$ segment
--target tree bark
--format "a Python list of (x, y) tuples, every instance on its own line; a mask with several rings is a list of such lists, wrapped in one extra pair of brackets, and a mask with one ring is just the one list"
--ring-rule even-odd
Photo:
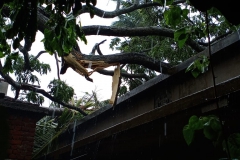
[[(94, 25), (90, 26), (83, 26), (82, 29), (84, 32), (86, 36), (91, 35), (96, 35), (97, 31), (98, 33), (98, 35), (109, 36), (125, 37), (128, 36), (128, 37), (135, 36), (152, 36), (150, 35), (157, 36), (161, 36), (165, 37), (174, 38), (174, 30), (166, 28), (158, 27), (154, 26), (146, 27), (124, 28), (126, 27), (117, 27), (103, 26)], [(186, 43), (187, 44), (193, 49), (198, 52), (204, 51), (205, 47), (200, 46), (198, 43), (190, 39), (188, 39)], [(98, 31), (99, 29), (99, 33)]]
[(156, 60), (144, 54), (138, 53), (122, 53), (107, 55), (86, 55), (79, 52), (78, 52), (81, 59), (77, 59), (77, 60), (96, 61), (104, 61), (105, 63), (112, 64), (117, 64), (115, 63), (124, 64), (136, 64), (141, 65), (152, 70), (154, 70), (158, 72), (161, 72), (165, 74), (173, 74), (171, 70), (171, 65), (167, 63)]

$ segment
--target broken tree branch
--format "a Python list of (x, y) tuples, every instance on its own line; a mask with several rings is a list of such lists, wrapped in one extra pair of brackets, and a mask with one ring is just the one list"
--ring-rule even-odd
[[(86, 55), (76, 51), (74, 52), (79, 54), (78, 55), (79, 59), (76, 59), (79, 61), (90, 62), (88, 61), (103, 62), (107, 64), (118, 64), (116, 63), (123, 64), (136, 64), (141, 65), (152, 70), (154, 70), (160, 72), (160, 62), (159, 60), (155, 60), (145, 54), (137, 53), (122, 53), (107, 55)], [(173, 67), (169, 64), (164, 62), (161, 62), (162, 72), (165, 74), (173, 74), (171, 71), (171, 67)], [(98, 67), (96, 66), (92, 65), (92, 67)], [(87, 63), (86, 65), (82, 65), (84, 66), (88, 66)]]

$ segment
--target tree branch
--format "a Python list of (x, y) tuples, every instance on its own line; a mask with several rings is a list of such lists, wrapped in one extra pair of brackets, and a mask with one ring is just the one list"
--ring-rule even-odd
[(19, 51), (23, 53), (24, 61), (24, 70), (28, 70), (33, 71), (30, 65), (29, 54), (26, 48), (20, 45), (19, 47)]
[[(130, 74), (125, 72), (121, 72), (121, 76), (123, 77), (130, 78), (144, 78), (146, 81), (150, 79), (149, 78), (146, 74)], [(104, 75), (113, 76), (114, 75), (114, 71), (102, 70), (98, 70), (97, 72)]]
[(162, 72), (166, 74), (173, 74), (171, 70), (171, 65), (167, 63), (159, 61), (160, 60), (155, 60), (145, 54), (137, 53), (120, 53), (108, 55), (86, 55), (79, 52), (76, 52), (80, 55), (76, 57), (80, 57), (82, 58), (76, 60), (97, 61), (104, 61), (105, 63), (112, 64), (116, 63), (125, 64), (136, 64), (141, 65), (147, 68), (160, 72), (160, 67), (162, 67)]
[(43, 53), (49, 53), (46, 51), (41, 51), (32, 59), (34, 60), (38, 59)]
[[(38, 85), (29, 84), (25, 83), (21, 83), (27, 86), (38, 88), (40, 88), (40, 86)], [(5, 79), (0, 78), (0, 83), (2, 81), (7, 82)]]
[[(138, 9), (142, 9), (144, 8), (161, 6), (161, 7), (163, 6), (159, 3), (155, 2), (151, 3), (139, 4), (140, 5), (136, 4), (136, 3), (131, 6), (127, 8), (121, 9), (119, 9), (120, 3), (121, 2), (117, 2), (116, 10), (111, 12), (105, 11), (100, 9), (93, 6), (91, 7), (93, 10), (95, 15), (102, 18), (113, 18), (123, 14), (129, 13), (134, 11)], [(79, 13), (80, 14), (86, 13), (90, 13), (89, 7), (85, 5), (84, 5)], [(174, 1), (173, 4), (174, 5), (186, 2), (186, 0), (177, 0), (179, 1)]]
[[(107, 36), (114, 36), (123, 37), (130, 36), (128, 37), (135, 36), (143, 36), (156, 35), (165, 37), (174, 38), (174, 30), (166, 28), (152, 26), (150, 27), (137, 27), (133, 28), (115, 27), (104, 26), (100, 26), (101, 29), (100, 30), (98, 34), (98, 35)], [(99, 27), (98, 25), (95, 25), (91, 26), (83, 26), (82, 29), (84, 32), (86, 36), (91, 35), (96, 35), (97, 31)], [(203, 51), (206, 48), (199, 45), (199, 44), (191, 39), (188, 39), (186, 43), (188, 45), (196, 51), (199, 52)]]
[[(127, 8), (122, 9), (113, 11), (111, 12), (102, 10), (93, 6), (91, 7), (93, 10), (95, 15), (102, 18), (113, 18), (123, 14), (125, 14), (136, 10), (139, 9), (155, 6), (163, 6), (159, 3), (153, 2), (155, 3), (149, 3), (138, 5), (133, 5)], [(82, 9), (79, 14), (88, 13), (90, 13), (89, 7), (85, 5), (82, 8)]]
[(91, 54), (94, 55), (95, 55), (96, 49), (99, 55), (103, 55), (100, 49), (99, 45), (103, 44), (106, 40), (106, 39), (100, 42), (101, 43), (96, 43), (93, 48)]
[[(0, 74), (6, 81), (7, 82), (11, 85), (17, 90), (15, 91), (22, 90), (27, 90), (36, 92), (41, 94), (53, 101), (62, 105), (65, 107), (78, 111), (83, 115), (85, 116), (88, 114), (86, 113), (79, 108), (78, 108), (74, 106), (70, 105), (58, 100), (45, 91), (46, 90), (36, 88), (33, 86), (28, 85), (24, 84), (21, 84), (15, 81), (8, 75), (3, 73), (2, 70), (2, 68), (3, 70), (2, 65), (0, 60)], [(15, 98), (17, 96), (16, 94)]]
[[(154, 26), (146, 27), (126, 28), (115, 27), (105, 26), (93, 25), (91, 26), (83, 26), (82, 29), (86, 36), (91, 35), (96, 35), (98, 32), (98, 35), (107, 36), (129, 37), (134, 36), (141, 36), (156, 35), (165, 37), (174, 38), (174, 30), (166, 28), (158, 27)], [(38, 12), (39, 16), (38, 17), (38, 26), (39, 30), (43, 33), (46, 26), (47, 25), (45, 25), (48, 20), (48, 18), (39, 11)], [(192, 48), (197, 52), (200, 52), (204, 50), (205, 48), (193, 40), (192, 39), (188, 39), (186, 43), (188, 45)], [(151, 6), (152, 5), (156, 3), (149, 3), (151, 4), (146, 4)], [(103, 15), (103, 11), (99, 14), (102, 16)], [(106, 12), (103, 17), (105, 18), (105, 15), (109, 12)]]

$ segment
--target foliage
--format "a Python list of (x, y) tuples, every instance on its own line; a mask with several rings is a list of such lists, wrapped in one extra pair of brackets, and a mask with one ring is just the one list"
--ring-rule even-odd
[(89, 114), (107, 105), (108, 104), (109, 104), (108, 100), (102, 101), (99, 100), (98, 96), (96, 91), (92, 91), (92, 93), (85, 92), (85, 93), (81, 98), (77, 99), (72, 98), (70, 101), (70, 105), (71, 104), (75, 106), (80, 108), (85, 111)]
[[(26, 83), (35, 84), (35, 82), (37, 82), (39, 86), (39, 82), (40, 84), (38, 77), (32, 72), (28, 70), (25, 70), (24, 72), (24, 58), (21, 56), (17, 56), (16, 61), (11, 65), (13, 70), (15, 71), (14, 74), (16, 76), (16, 80), (21, 83)], [(43, 75), (49, 73), (51, 70), (50, 65), (39, 61), (38, 59), (35, 59), (33, 55), (30, 55), (29, 60), (30, 58), (30, 65), (32, 69), (41, 75)], [(7, 61), (6, 59), (5, 63), (5, 65)], [(7, 68), (6, 66), (5, 69)]]
[[(184, 44), (190, 39), (191, 39), (197, 42), (205, 43), (207, 36), (205, 15), (199, 12), (194, 7), (190, 6), (188, 1), (178, 4), (173, 4), (174, 1), (170, 0), (154, 0), (162, 5), (158, 7), (146, 8), (141, 9), (119, 16), (119, 20), (113, 23), (112, 26), (119, 27), (128, 27), (132, 28), (137, 27), (156, 26), (174, 29), (174, 35), (173, 39), (164, 37), (156, 36), (134, 37), (129, 37), (124, 39), (116, 38), (112, 39), (109, 48), (119, 50), (122, 52), (137, 52), (144, 53), (158, 60), (166, 61), (174, 65), (178, 64), (198, 53), (191, 48)], [(208, 11), (211, 37), (215, 38), (234, 29), (226, 23), (224, 18), (219, 11), (213, 8)], [(209, 63), (207, 59), (200, 57), (201, 58), (189, 66), (188, 70), (196, 77), (201, 73), (205, 72)], [(129, 85), (120, 90), (122, 95), (123, 94), (137, 86), (142, 84), (139, 80), (135, 79), (123, 79), (123, 85), (120, 86)], [(141, 72), (137, 71), (138, 65), (135, 67), (128, 67), (131, 65), (127, 65), (124, 68), (127, 73), (145, 73), (151, 79), (155, 73), (148, 75), (147, 69), (141, 70)], [(121, 1), (121, 7), (126, 8), (134, 4), (135, 1), (132, 0), (128, 1)], [(145, 81), (142, 78), (141, 81)]]
[[(119, 50), (122, 52), (135, 52), (144, 53), (147, 55), (152, 57), (157, 60), (166, 61), (174, 65), (178, 64), (183, 61), (187, 59), (197, 52), (192, 50), (192, 49), (185, 45), (184, 45), (190, 35), (194, 31), (189, 27), (182, 28), (183, 25), (174, 26), (176, 25), (171, 23), (179, 21), (178, 23), (183, 22), (186, 18), (189, 11), (178, 6), (171, 5), (173, 1), (166, 1), (166, 10), (163, 15), (163, 11), (161, 7), (146, 8), (138, 10), (119, 16), (119, 20), (113, 23), (112, 26), (119, 27), (131, 27), (129, 28), (140, 27), (155, 26), (179, 28), (174, 35), (174, 39), (158, 36), (133, 37), (129, 37), (124, 39), (116, 38), (112, 39), (109, 48)], [(131, 78), (133, 79), (124, 78), (121, 86), (123, 89), (120, 88), (120, 95), (122, 95), (128, 91), (133, 89), (138, 86), (142, 84), (147, 79), (140, 78), (142, 79)], [(126, 72), (132, 74), (144, 73), (151, 79), (157, 75), (156, 73), (150, 70), (138, 65), (127, 65), (123, 68), (122, 72)], [(126, 8), (135, 2), (132, 1), (122, 1), (122, 8)], [(175, 13), (177, 10), (181, 13), (179, 19), (180, 20), (176, 20)], [(165, 1), (156, 1), (162, 4)], [(130, 87), (125, 87), (126, 84)]]
[[(205, 137), (213, 142), (214, 146), (217, 146), (222, 145), (223, 150), (227, 152), (225, 139), (223, 139), (221, 121), (220, 123), (219, 118), (213, 115), (201, 117), (198, 118), (198, 117), (194, 115), (190, 117), (188, 124), (184, 126), (183, 131), (183, 135), (186, 142), (189, 145), (193, 142), (194, 138), (194, 133), (198, 130), (202, 130)], [(240, 133), (233, 133), (235, 134), (231, 134), (227, 139), (228, 144), (231, 157), (232, 158), (240, 158)]]
[(67, 130), (67, 129), (74, 121), (82, 119), (83, 117), (80, 113), (69, 109), (65, 108), (61, 116), (55, 117), (53, 112), (53, 116), (47, 116), (38, 121), (36, 125), (35, 136), (34, 140), (33, 155), (33, 159), (50, 152), (51, 151), (56, 148), (56, 144), (58, 136), (62, 133)]
[[(5, 65), (10, 62), (6, 59), (4, 67), (5, 71), (8, 72), (15, 71), (14, 74), (16, 78), (17, 82), (27, 84), (31, 84), (33, 85), (37, 83), (39, 86), (40, 82), (37, 76), (32, 72), (28, 70), (24, 70), (24, 58), (21, 56), (16, 55), (14, 59), (14, 62), (10, 65)], [(43, 75), (49, 73), (51, 70), (50, 65), (45, 63), (41, 62), (32, 55), (30, 55), (29, 59), (30, 61), (30, 65), (32, 69), (41, 75)], [(33, 91), (25, 91), (25, 90), (20, 93), (20, 100), (26, 100), (29, 102), (35, 103), (38, 104), (42, 104), (44, 101), (44, 97), (40, 95)], [(13, 88), (12, 88), (13, 90), (15, 89)]]
[[(228, 138), (228, 142), (227, 140), (228, 144), (229, 150), (231, 157), (231, 158), (240, 159), (240, 133), (235, 133), (231, 134)], [(228, 152), (227, 151), (226, 144), (227, 143), (223, 142), (223, 147), (224, 151)]]
[[(58, 136), (66, 130), (71, 124), (76, 123), (74, 122), (83, 118), (83, 117), (80, 113), (73, 110), (70, 110), (66, 108), (64, 108), (64, 110), (60, 116), (55, 117), (54, 112), (53, 112), (52, 116), (46, 116), (37, 122), (34, 141), (33, 158), (36, 158), (47, 153), (48, 153), (53, 150), (56, 149), (57, 140)], [(106, 105), (105, 101), (101, 102), (98, 100), (97, 93), (96, 91), (92, 91), (92, 94), (91, 94), (87, 92), (80, 98), (76, 100), (75, 101), (72, 97), (69, 103), (77, 107), (79, 107), (83, 109), (89, 113), (89, 114), (102, 107)]]
[(190, 117), (188, 124), (184, 126), (183, 131), (184, 138), (188, 145), (190, 145), (192, 142), (194, 138), (194, 132), (197, 130), (203, 130), (205, 137), (213, 141), (217, 141), (218, 139), (221, 135), (221, 125), (219, 119), (215, 116), (210, 116), (202, 117), (198, 118), (198, 117), (194, 115)]
[[(12, 11), (11, 12), (8, 20), (0, 16), (0, 23), (1, 27), (0, 36), (1, 43), (0, 50), (0, 57), (6, 56), (10, 51), (9, 44), (6, 43), (8, 38), (13, 41), (12, 48), (16, 49), (20, 46), (20, 42), (24, 39), (29, 39), (32, 44), (35, 40), (36, 33), (38, 29), (37, 23), (38, 5), (47, 5), (46, 10), (51, 17), (46, 25), (49, 27), (44, 30), (45, 39), (43, 40), (46, 50), (52, 53), (56, 51), (60, 56), (64, 53), (68, 53), (76, 44), (76, 40), (79, 38), (86, 43), (86, 38), (80, 27), (76, 22), (75, 16), (76, 16), (82, 8), (82, 3), (86, 3), (87, 6), (91, 9), (92, 5), (96, 5), (96, 0), (84, 0), (76, 1), (72, 0), (68, 1), (50, 1), (40, 0), (32, 1), (29, 5), (27, 0), (9, 0), (4, 3), (0, 8), (5, 7)], [(91, 18), (95, 14), (91, 11)]]
[[(38, 30), (45, 34), (42, 41), (46, 50), (51, 54), (56, 53), (60, 57), (67, 55), (74, 47), (78, 47), (77, 41), (81, 40), (88, 43), (77, 16), (88, 11), (92, 19), (94, 15), (95, 10), (99, 17), (100, 10), (94, 7), (98, 1), (94, 0), (82, 0), (78, 1), (74, 0), (64, 1), (54, 0), (50, 1), (46, 0), (38, 0), (31, 2), (28, 0), (9, 0), (0, 2), (0, 58), (5, 58), (5, 63), (3, 67), (4, 74), (14, 73), (16, 77), (17, 82), (26, 84), (30, 83), (35, 85), (39, 83), (38, 77), (31, 71), (25, 70), (24, 65), (27, 56), (26, 52), (30, 51), (32, 44), (35, 40), (36, 33)], [(147, 2), (159, 2), (157, 6), (130, 10), (126, 13), (118, 16), (119, 20), (113, 23), (112, 26), (117, 27), (129, 27), (129, 28), (153, 26), (172, 30), (171, 36), (161, 35), (147, 35), (144, 37), (113, 38), (109, 48), (119, 50), (122, 52), (134, 52), (143, 53), (159, 61), (164, 61), (174, 65), (178, 64), (198, 53), (187, 45), (190, 40), (194, 41), (197, 44), (204, 43), (206, 39), (205, 15), (199, 12), (190, 5), (188, 1), (158, 0), (137, 1), (133, 0), (120, 0), (120, 10), (135, 6), (136, 3), (143, 4)], [(122, 78), (122, 82), (120, 90), (120, 95), (122, 95), (147, 81), (158, 74), (154, 71), (146, 68), (140, 65), (133, 65), (125, 64), (121, 71), (125, 73), (147, 75), (142, 78)], [(208, 11), (211, 39), (235, 29), (225, 22), (225, 19), (218, 10), (213, 8)], [(71, 98), (73, 92), (69, 87), (65, 87), (67, 95), (62, 94), (64, 89), (58, 91), (61, 84), (53, 80), (49, 86), (54, 86), (49, 93), (56, 99), (68, 103)], [(29, 57), (31, 69), (41, 74), (47, 74), (50, 70), (49, 65), (40, 62), (30, 55)], [(43, 97), (33, 91), (21, 91), (20, 99), (39, 104), (43, 103)], [(207, 66), (207, 62), (197, 61), (188, 68), (194, 76), (198, 76), (203, 70), (204, 66)], [(24, 58), (20, 56), (19, 52), (23, 53)], [(21, 44), (25, 41), (24, 48)], [(44, 24), (40, 23), (43, 19)]]
[[(24, 98), (26, 98), (28, 102), (30, 102), (42, 105), (44, 101), (44, 97), (40, 95), (33, 91), (28, 91), (30, 92), (26, 93), (26, 97)], [(20, 100), (24, 100), (25, 99), (21, 97)]]
[(73, 97), (74, 93), (74, 89), (66, 84), (66, 83), (60, 80), (55, 79), (53, 80), (49, 83), (48, 87), (50, 90), (50, 92), (49, 92), (52, 96), (58, 100), (63, 102), (68, 103), (71, 98)]
[[(61, 56), (67, 53), (71, 53), (70, 52), (75, 45), (76, 47), (77, 43), (78, 37), (86, 43), (87, 43), (87, 41), (85, 37), (83, 32), (79, 26), (80, 25), (76, 25), (76, 19), (73, 15), (69, 15), (65, 18), (59, 18), (57, 25), (51, 21), (51, 22), (48, 23), (50, 29), (45, 29), (44, 34), (45, 38), (42, 40), (44, 43), (45, 49), (51, 54), (52, 54), (56, 51), (57, 52), (59, 56)], [(52, 23), (54, 24), (49, 24)]]
[(202, 73), (205, 73), (208, 69), (209, 61), (207, 57), (206, 56), (202, 56), (200, 57), (189, 65), (185, 72), (189, 72), (190, 71), (192, 75), (196, 78), (197, 77)]

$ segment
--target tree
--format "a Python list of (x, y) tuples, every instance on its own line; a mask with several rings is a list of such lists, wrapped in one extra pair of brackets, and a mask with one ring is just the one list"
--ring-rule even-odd
[[(45, 0), (32, 1), (28, 0), (6, 0), (0, 2), (1, 13), (0, 16), (0, 58), (5, 58), (5, 64), (0, 63), (0, 75), (15, 89), (15, 98), (22, 98), (34, 103), (43, 103), (43, 95), (56, 103), (69, 108), (77, 110), (84, 115), (87, 115), (83, 110), (68, 103), (74, 93), (73, 89), (60, 80), (52, 80), (49, 85), (50, 92), (48, 92), (39, 88), (39, 81), (32, 71), (36, 71), (42, 74), (47, 74), (50, 70), (50, 66), (38, 60), (39, 56), (46, 52), (55, 56), (58, 69), (58, 58), (60, 58), (62, 63), (61, 71), (59, 68), (59, 73), (64, 74), (67, 70), (70, 67), (78, 73), (84, 76), (86, 80), (93, 81), (90, 77), (91, 73), (95, 71), (105, 75), (113, 75), (113, 71), (104, 70), (104, 68), (114, 65), (121, 65), (122, 84), (127, 83), (130, 90), (155, 76), (157, 72), (170, 75), (175, 73), (170, 68), (195, 54), (203, 50), (207, 47), (206, 39), (205, 14), (196, 10), (188, 1), (182, 0), (158, 0), (154, 1), (148, 0), (116, 0), (116, 11), (109, 12), (96, 8), (97, 0), (77, 0), (63, 1), (55, 0), (51, 1)], [(103, 42), (96, 44), (93, 48), (92, 54), (88, 55), (82, 53), (77, 42), (81, 40), (87, 43), (85, 36), (93, 35), (117, 36), (112, 41), (110, 47), (118, 49), (121, 53), (110, 55), (101, 52), (100, 46)], [(213, 39), (211, 43), (231, 33), (234, 28), (227, 23), (225, 19), (217, 9), (213, 8), (208, 11), (208, 17), (210, 26), (209, 30)], [(111, 26), (81, 26), (77, 21), (77, 16), (84, 13), (89, 13), (91, 18), (98, 16), (102, 18), (112, 18), (118, 16), (120, 20)], [(43, 41), (45, 49), (34, 56), (28, 53), (31, 49), (32, 43), (34, 43), (37, 30), (45, 34)], [(120, 90), (121, 94), (125, 94), (128, 89), (125, 85)], [(10, 77), (9, 73), (15, 73), (16, 80)], [(119, 37), (127, 37), (123, 42)], [(88, 67), (94, 70), (88, 73)], [(97, 51), (98, 55), (93, 54)]]

